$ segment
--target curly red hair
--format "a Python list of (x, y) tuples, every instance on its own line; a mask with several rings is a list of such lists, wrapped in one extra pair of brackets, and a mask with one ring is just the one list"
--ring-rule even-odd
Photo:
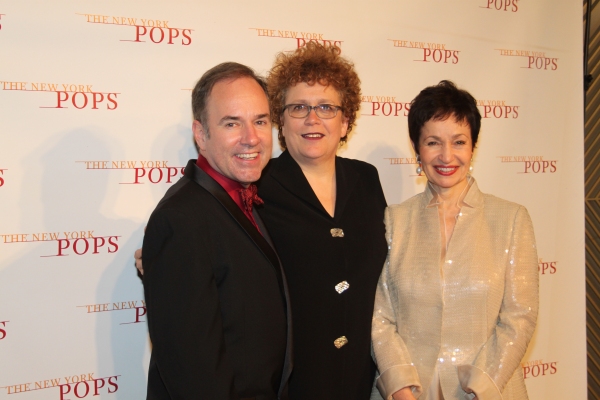
[[(310, 42), (292, 53), (282, 52), (278, 54), (268, 76), (267, 81), (271, 111), (272, 122), (278, 125), (279, 129), (278, 140), (283, 149), (287, 148), (282, 132), (282, 119), (287, 91), (291, 87), (299, 83), (304, 82), (312, 85), (316, 83), (326, 86), (330, 85), (337, 90), (340, 95), (343, 115), (348, 119), (347, 134), (352, 131), (361, 102), (360, 80), (354, 68), (354, 64), (341, 56), (341, 50), (335, 46), (324, 46), (315, 42)], [(347, 140), (348, 134), (340, 139), (341, 144)]]

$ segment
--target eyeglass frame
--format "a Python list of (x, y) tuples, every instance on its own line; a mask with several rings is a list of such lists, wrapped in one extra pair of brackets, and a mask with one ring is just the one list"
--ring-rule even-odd
[[(283, 106), (283, 111), (288, 111), (288, 115), (293, 118), (299, 119), (308, 117), (310, 113), (314, 110), (317, 116), (322, 119), (332, 119), (336, 117), (338, 112), (344, 109), (340, 106), (338, 106), (331, 104), (320, 104), (312, 106), (306, 104), (298, 103), (292, 103)], [(289, 109), (290, 106), (302, 106), (306, 107), (309, 111), (305, 115), (301, 117), (297, 117), (292, 115)], [(334, 115), (330, 117), (324, 117), (320, 116), (318, 110), (322, 110), (320, 109), (324, 106), (329, 106), (335, 110)]]

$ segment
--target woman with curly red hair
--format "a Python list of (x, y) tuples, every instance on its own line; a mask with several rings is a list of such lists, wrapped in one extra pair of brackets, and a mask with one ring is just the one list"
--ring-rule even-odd
[(267, 79), (273, 122), (279, 126), (279, 141), (284, 152), (267, 166), (257, 187), (265, 205), (259, 210), (281, 259), (288, 283), (293, 320), (294, 369), (290, 380), (289, 393), (291, 400), (369, 399), (375, 371), (370, 352), (371, 320), (377, 283), (387, 252), (383, 219), (386, 203), (376, 168), (365, 162), (338, 157), (336, 152), (354, 126), (361, 100), (360, 81), (352, 63), (340, 56), (340, 48), (326, 47), (312, 42), (295, 51), (279, 53)]

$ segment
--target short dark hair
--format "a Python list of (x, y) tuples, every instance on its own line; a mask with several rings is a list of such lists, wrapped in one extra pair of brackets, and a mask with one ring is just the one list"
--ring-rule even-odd
[(429, 120), (445, 120), (451, 116), (459, 123), (466, 123), (470, 126), (472, 145), (474, 149), (478, 139), (481, 123), (481, 116), (475, 99), (469, 92), (457, 88), (453, 82), (446, 80), (442, 80), (436, 85), (425, 88), (412, 100), (408, 116), (408, 125), (410, 138), (418, 156), (419, 152), (418, 145), (422, 128)]
[(355, 70), (353, 63), (341, 56), (341, 50), (335, 46), (327, 46), (314, 42), (309, 42), (304, 46), (299, 48), (292, 52), (280, 52), (276, 57), (267, 79), (269, 90), (272, 122), (279, 126), (278, 140), (283, 149), (287, 148), (282, 131), (282, 124), (285, 100), (289, 88), (299, 83), (318, 84), (325, 86), (331, 85), (339, 93), (343, 115), (348, 119), (347, 134), (339, 140), (341, 144), (348, 140), (348, 134), (352, 131), (361, 102), (361, 95), (360, 80)]
[(260, 85), (268, 99), (268, 93), (265, 81), (250, 68), (242, 64), (234, 62), (225, 62), (214, 67), (205, 72), (195, 86), (192, 92), (192, 110), (194, 119), (205, 125), (207, 116), (206, 105), (212, 89), (216, 83), (225, 80), (232, 80), (244, 77), (252, 78)]

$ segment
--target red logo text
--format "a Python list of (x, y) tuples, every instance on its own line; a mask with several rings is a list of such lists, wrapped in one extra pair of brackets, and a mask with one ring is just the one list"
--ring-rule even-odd
[(0, 321), (0, 340), (2, 340), (6, 338), (7, 337), (6, 324), (7, 323), (11, 321)]
[(168, 161), (149, 161), (131, 160), (119, 161), (97, 160), (92, 160), (88, 161), (75, 161), (78, 163), (84, 163), (87, 170), (127, 170), (131, 171), (130, 180), (119, 184), (140, 184), (149, 183), (153, 184), (164, 183), (171, 184), (180, 178), (184, 173), (185, 167), (174, 167), (168, 166)]
[(389, 160), (390, 165), (402, 165), (406, 164), (415, 165), (417, 164), (416, 157), (403, 157), (399, 158), (384, 158), (385, 160)]
[(315, 42), (327, 47), (331, 46), (338, 47), (341, 51), (342, 42), (344, 41), (339, 40), (325, 39), (323, 33), (308, 32), (285, 30), (279, 30), (263, 28), (248, 28), (256, 31), (257, 35), (263, 37), (290, 39), (295, 40), (297, 49), (303, 47), (309, 42)]
[(545, 52), (521, 50), (505, 49), (495, 49), (500, 52), (500, 56), (515, 57), (520, 57), (526, 59), (526, 61), (521, 68), (540, 70), (546, 70), (555, 71), (558, 67), (558, 58), (552, 57), (548, 57)]
[(545, 173), (555, 173), (557, 170), (557, 164), (558, 160), (545, 160), (543, 156), (498, 156), (498, 157), (502, 163), (518, 163), (522, 164), (522, 169), (518, 173), (532, 174)]
[(120, 40), (126, 42), (135, 42), (140, 43), (149, 41), (155, 44), (176, 44), (186, 46), (190, 45), (192, 41), (191, 34), (193, 30), (191, 29), (170, 27), (168, 20), (162, 20), (115, 16), (96, 14), (77, 14), (85, 17), (87, 23), (108, 25), (129, 26), (135, 28), (135, 39), (126, 39)]
[[(93, 373), (83, 374), (43, 380), (6, 386), (2, 388), (7, 390), (7, 394), (13, 394), (26, 392), (43, 389), (55, 388), (59, 388), (59, 400), (70, 400), (74, 398), (84, 398), (88, 396), (97, 396), (103, 393), (111, 394), (117, 392), (118, 388), (117, 382), (119, 375), (101, 378), (94, 378)], [(71, 395), (68, 397), (64, 396)]]
[(1, 242), (6, 244), (11, 243), (50, 242), (56, 242), (57, 254), (45, 255), (39, 257), (52, 257), (74, 255), (94, 255), (103, 253), (108, 254), (117, 252), (119, 248), (118, 240), (121, 236), (116, 235), (106, 236), (94, 236), (93, 231), (75, 231), (71, 232), (48, 232), (29, 234), (0, 234)]
[(396, 101), (396, 97), (392, 96), (362, 96), (362, 102), (370, 104), (366, 108), (366, 114), (362, 114), (360, 115), (373, 116), (407, 116), (410, 108), (410, 102), (402, 102)]
[(53, 108), (62, 109), (72, 107), (76, 109), (89, 109), (96, 110), (100, 109), (113, 110), (118, 108), (117, 97), (120, 93), (114, 92), (102, 92), (91, 89), (93, 85), (48, 83), (11, 81), (0, 81), (1, 89), (10, 91), (14, 90), (23, 91), (55, 93), (56, 105), (48, 106), (42, 106), (39, 108)]
[(412, 41), (404, 40), (398, 40), (388, 39), (393, 42), (393, 46), (395, 47), (411, 49), (416, 49), (422, 52), (422, 57), (413, 61), (440, 63), (447, 64), (457, 64), (459, 61), (459, 50), (447, 49), (445, 44), (429, 42)]
[(148, 28), (144, 26), (135, 26), (136, 29), (135, 34), (135, 40), (123, 40), (121, 41), (144, 42), (148, 41), (143, 39), (148, 39), (153, 43), (158, 44), (166, 41), (166, 44), (180, 44), (185, 46), (190, 45), (192, 41), (191, 36), (191, 29), (168, 28), (156, 27)]
[(551, 275), (556, 273), (557, 269), (557, 262), (555, 261), (543, 261), (540, 257), (538, 265), (538, 270), (541, 275), (545, 275), (547, 274)]
[(509, 118), (514, 119), (518, 118), (519, 114), (519, 106), (507, 105), (505, 101), (501, 100), (477, 100), (477, 104), (482, 111), (482, 117), (485, 118), (505, 119)]
[(518, 12), (518, 4), (517, 4), (519, 0), (485, 0), (486, 6), (480, 6), (480, 8), (493, 9), (499, 11)]
[(542, 377), (540, 376), (552, 375), (557, 373), (557, 362), (543, 362), (543, 360), (534, 360), (526, 363), (522, 363), (523, 373), (524, 379)]
[(58, 252), (54, 255), (42, 256), (46, 257), (67, 256), (71, 254), (78, 255), (108, 253), (114, 253), (118, 251), (119, 247), (117, 242), (120, 236), (101, 236), (99, 237), (84, 237), (73, 239), (58, 239)]
[(52, 107), (40, 107), (43, 108), (68, 108), (72, 106), (77, 109), (91, 109), (95, 110), (100, 109), (114, 110), (118, 108), (117, 99), (118, 93), (87, 92), (75, 92), (71, 93), (64, 91), (57, 91), (56, 106)]
[(146, 314), (146, 307), (144, 299), (139, 301), (135, 300), (133, 301), (120, 302), (112, 303), (104, 303), (80, 306), (76, 306), (80, 308), (85, 308), (87, 313), (94, 313), (118, 311), (131, 310), (135, 313), (132, 314), (133, 321), (121, 323), (120, 325), (128, 324), (145, 323), (146, 321), (142, 319)]
[(71, 393), (78, 399), (100, 395), (103, 391), (108, 394), (112, 394), (118, 391), (118, 386), (117, 382), (119, 375), (110, 377), (87, 380), (82, 380), (60, 385), (60, 400), (71, 400), (71, 398), (64, 397)]

